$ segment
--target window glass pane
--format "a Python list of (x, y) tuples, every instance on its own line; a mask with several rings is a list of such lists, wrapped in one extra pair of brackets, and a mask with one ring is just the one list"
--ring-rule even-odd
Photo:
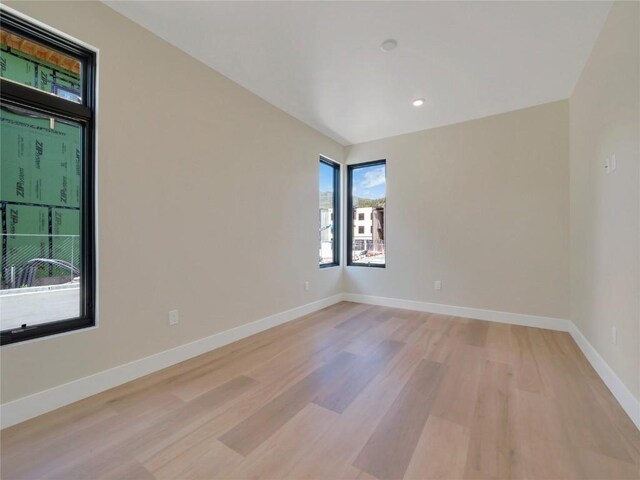
[(334, 224), (333, 226), (335, 200), (334, 177), (337, 168), (321, 161), (319, 165), (319, 228), (320, 242), (319, 261), (320, 265), (327, 264), (334, 264), (336, 259), (334, 249), (336, 242), (334, 242)]
[(80, 280), (81, 263), (80, 214), (83, 126), (68, 121), (3, 106), (0, 112), (0, 205), (2, 209), (2, 242), (0, 290), (0, 330), (78, 317), (80, 313)]
[(76, 59), (29, 40), (12, 32), (2, 29), (0, 33), (0, 76), (5, 78), (58, 96), (77, 103), (82, 103), (81, 74), (81, 63)]
[(385, 265), (385, 218), (386, 196), (386, 164), (381, 164), (351, 168), (352, 206), (353, 212), (351, 264)]

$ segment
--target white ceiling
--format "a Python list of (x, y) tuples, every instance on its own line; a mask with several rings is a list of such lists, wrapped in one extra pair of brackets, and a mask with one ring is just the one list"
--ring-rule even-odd
[[(606, 18), (612, 2), (483, 2), (273, 2), (107, 1), (109, 6), (283, 110), (345, 145), (463, 121), (569, 97)], [(385, 53), (378, 47), (387, 38), (395, 38), (399, 45), (393, 52)], [(412, 100), (421, 96), (428, 100), (422, 108), (412, 107)]]

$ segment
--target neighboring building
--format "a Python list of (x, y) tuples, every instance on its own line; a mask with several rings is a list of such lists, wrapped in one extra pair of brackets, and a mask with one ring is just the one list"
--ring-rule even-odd
[(329, 263), (333, 261), (333, 256), (332, 245), (334, 233), (334, 228), (333, 224), (334, 216), (332, 208), (320, 208), (319, 212), (320, 218), (320, 259), (321, 263)]
[(320, 241), (324, 243), (325, 242), (332, 242), (334, 229), (333, 226), (333, 221), (334, 217), (332, 208), (326, 209), (320, 208)]
[(360, 207), (353, 210), (353, 233), (354, 251), (364, 251), (384, 253), (384, 208)]
[[(384, 208), (364, 207), (354, 208), (353, 235), (354, 251), (359, 252), (367, 251), (370, 255), (371, 253), (384, 254), (385, 250), (384, 237)], [(334, 233), (334, 228), (333, 221), (334, 217), (332, 208), (320, 208), (319, 212), (320, 222), (320, 260), (332, 261), (332, 244)]]

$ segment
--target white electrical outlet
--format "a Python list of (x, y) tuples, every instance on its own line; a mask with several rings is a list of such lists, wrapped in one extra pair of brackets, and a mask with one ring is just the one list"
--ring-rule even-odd
[(169, 312), (169, 325), (175, 325), (179, 323), (179, 315), (178, 310), (173, 310)]
[(617, 329), (614, 325), (612, 328), (612, 342), (615, 346), (617, 343)]
[(437, 290), (441, 290), (442, 286), (441, 282), (440, 280), (436, 280), (434, 283), (434, 289)]
[(309, 281), (305, 281), (304, 284), (304, 289), (305, 291), (309, 291), (310, 284)]

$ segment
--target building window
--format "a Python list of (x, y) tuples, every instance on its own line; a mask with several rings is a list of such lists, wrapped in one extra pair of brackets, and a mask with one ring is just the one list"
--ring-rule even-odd
[(339, 203), (340, 181), (340, 165), (324, 157), (320, 157), (319, 169), (319, 264), (321, 268), (339, 265), (339, 228), (340, 208)]
[[(381, 160), (348, 166), (348, 208), (353, 212), (349, 217), (347, 245), (347, 265), (359, 266), (386, 267), (385, 219), (386, 199), (386, 160)], [(359, 239), (352, 238), (355, 234), (354, 222), (357, 217), (359, 222), (363, 220), (370, 217), (369, 233), (362, 238), (366, 225), (357, 225)]]
[(6, 11), (0, 11), (0, 144), (0, 204), (2, 220), (0, 283), (0, 297), (2, 312), (0, 316), (0, 337), (2, 345), (93, 326), (95, 322), (95, 253), (94, 194), (95, 170), (94, 159), (95, 53), (67, 39)]

